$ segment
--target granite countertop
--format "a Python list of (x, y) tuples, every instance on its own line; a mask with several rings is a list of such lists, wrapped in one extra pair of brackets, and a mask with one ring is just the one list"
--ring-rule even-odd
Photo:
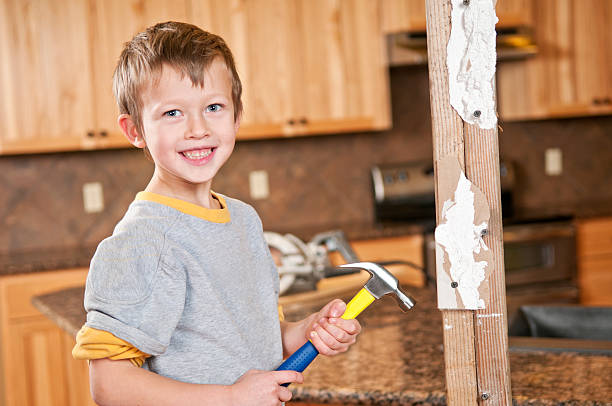
[[(436, 307), (435, 291), (430, 288), (408, 288), (407, 290), (417, 301), (417, 305), (407, 313), (402, 313), (393, 299), (385, 297), (375, 302), (358, 317), (364, 329), (357, 342), (347, 353), (332, 357), (319, 356), (305, 372), (305, 384), (291, 386), (296, 401), (336, 404), (358, 404), (387, 405), (404, 404), (439, 405), (446, 404), (442, 323), (441, 314)], [(513, 404), (518, 405), (612, 405), (612, 358), (602, 355), (533, 351), (521, 352), (510, 350), (510, 357)], [(33, 305), (74, 336), (86, 319), (82, 306), (83, 288), (72, 288), (34, 298)], [(288, 320), (300, 319), (327, 302), (328, 297), (301, 303), (284, 304), (285, 314)], [(347, 292), (341, 298), (349, 299), (353, 292)]]

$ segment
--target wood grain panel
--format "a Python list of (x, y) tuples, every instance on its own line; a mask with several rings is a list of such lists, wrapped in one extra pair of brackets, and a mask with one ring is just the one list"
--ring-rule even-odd
[(611, 253), (594, 257), (587, 257), (579, 258), (578, 263), (578, 282), (580, 294), (580, 303), (584, 305), (605, 306), (612, 306), (612, 251)]
[(87, 270), (83, 269), (70, 270), (6, 276), (0, 278), (0, 370), (2, 371), (0, 383), (0, 404), (7, 406), (74, 406), (93, 405), (89, 395), (87, 366), (85, 362), (73, 360), (71, 356), (71, 349), (75, 341), (46, 317), (41, 315), (30, 303), (32, 296), (72, 286), (78, 286), (84, 283)]
[(106, 0), (92, 2), (91, 46), (88, 51), (91, 55), (95, 93), (93, 100), (96, 114), (95, 120), (96, 128), (108, 131), (108, 137), (115, 137), (127, 146), (128, 144), (121, 133), (117, 123), (118, 111), (117, 105), (112, 92), (112, 82), (113, 74), (117, 61), (125, 43), (135, 35), (153, 24), (170, 20), (190, 22), (188, 0), (179, 0), (170, 2), (165, 0)]
[(499, 107), (501, 117), (506, 120), (519, 120), (545, 118), (596, 115), (608, 115), (612, 113), (612, 102), (608, 103), (612, 98), (611, 80), (612, 74), (612, 35), (608, 22), (612, 6), (608, 0), (537, 0), (537, 7), (533, 7), (535, 41), (539, 50), (536, 56), (525, 60), (506, 62), (498, 64)]
[(438, 175), (437, 164), (439, 160), (448, 156), (455, 156), (465, 170), (467, 178), (482, 190), (486, 197), (491, 210), (490, 235), (485, 240), (494, 254), (488, 283), (492, 298), (486, 311), (443, 310), (444, 329), (445, 365), (448, 403), (454, 405), (472, 405), (477, 403), (477, 399), (492, 399), (495, 404), (508, 405), (512, 403), (510, 384), (505, 307), (505, 293), (499, 173), (499, 149), (496, 130), (485, 131), (463, 123), (450, 105), (448, 86), (448, 74), (446, 66), (446, 47), (450, 32), (451, 3), (427, 0), (427, 31), (429, 59), (430, 87), (436, 185), (436, 216), (439, 223), (443, 205), (438, 193)]
[[(427, 0), (427, 42), (429, 58), (430, 103), (431, 107), (434, 165), (441, 159), (447, 156), (455, 156), (463, 169), (465, 165), (463, 123), (459, 116), (451, 107), (449, 98), (448, 75), (445, 54), (450, 31), (449, 19), (451, 14), (451, 2), (441, 2), (434, 0)], [(465, 310), (444, 310), (442, 314), (444, 325), (445, 371), (448, 403), (452, 405), (471, 405), (476, 404), (477, 387), (476, 374), (473, 316), (473, 312)], [(438, 224), (441, 216), (442, 202), (438, 201), (438, 171), (435, 167), (436, 220)]]
[[(8, 0), (0, 2), (0, 49), (2, 62), (0, 69), (0, 150), (4, 153), (27, 150), (39, 141), (47, 142), (48, 138), (62, 142), (48, 142), (54, 146), (66, 144), (78, 149), (87, 132), (94, 127), (93, 89), (89, 51), (88, 25), (89, 19), (87, 2), (76, 0), (17, 1)], [(25, 147), (18, 143), (23, 140), (29, 141)]]
[(505, 289), (505, 277), (502, 222), (501, 215), (501, 197), (499, 151), (497, 128), (490, 130), (483, 130), (475, 126), (465, 124), (466, 163), (466, 175), (485, 195), (491, 216), (489, 220), (488, 233), (484, 238), (484, 242), (492, 253), (492, 260), (488, 267), (489, 302), (486, 309), (476, 311), (474, 323), (477, 367), (478, 390), (481, 397), (486, 394), (488, 400), (495, 404), (512, 405), (509, 357), (508, 359), (507, 311)]
[(577, 233), (576, 238), (578, 258), (612, 254), (612, 217), (606, 218), (598, 218), (581, 220), (577, 222)]

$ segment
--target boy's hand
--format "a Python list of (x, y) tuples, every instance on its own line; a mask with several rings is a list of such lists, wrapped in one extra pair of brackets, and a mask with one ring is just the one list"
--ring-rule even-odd
[(250, 370), (243, 375), (230, 387), (231, 401), (231, 405), (244, 406), (254, 405), (261, 406), (276, 406), (291, 399), (293, 393), (287, 388), (280, 385), (284, 383), (303, 383), (303, 375), (295, 371), (272, 371)]
[(314, 315), (313, 320), (307, 331), (308, 337), (320, 353), (328, 356), (333, 355), (347, 351), (350, 346), (355, 343), (357, 335), (361, 332), (361, 327), (359, 322), (355, 319), (347, 320), (340, 318), (346, 309), (346, 305), (341, 299), (335, 299), (329, 303), (320, 311)]

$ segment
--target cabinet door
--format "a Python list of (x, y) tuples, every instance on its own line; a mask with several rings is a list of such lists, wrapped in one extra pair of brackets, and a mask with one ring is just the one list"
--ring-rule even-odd
[(426, 4), (425, 0), (381, 0), (381, 20), (382, 28), (385, 33), (404, 32), (422, 32), (426, 31)]
[(578, 279), (581, 303), (587, 305), (608, 306), (612, 305), (612, 262), (612, 217), (582, 220), (577, 223), (577, 245)]
[(75, 341), (44, 316), (40, 316), (31, 319), (18, 321), (9, 323), (10, 333), (7, 341), (3, 344), (11, 348), (7, 353), (5, 364), (11, 365), (10, 373), (5, 376), (6, 400), (6, 406), (76, 406), (95, 405), (89, 394), (88, 373), (87, 362), (72, 359), (71, 350)]
[(534, 7), (534, 26), (535, 40), (539, 50), (537, 56), (521, 61), (499, 63), (497, 76), (499, 108), (501, 118), (507, 121), (529, 119), (606, 114), (612, 114), (612, 105), (605, 102), (610, 99), (609, 81), (612, 74), (612, 65), (609, 60), (610, 54), (611, 35), (605, 21), (611, 5), (605, 0), (538, 0), (538, 7)]
[(295, 75), (298, 47), (289, 33), (295, 29), (297, 17), (291, 1), (281, 0), (238, 0), (223, 2), (194, 0), (192, 6), (193, 20), (195, 24), (218, 35), (222, 36), (232, 51), (243, 86), (243, 114), (238, 135), (239, 139), (259, 138), (282, 135), (288, 125), (288, 121), (294, 114), (294, 107), (290, 95), (294, 93), (294, 86), (298, 79)]
[(112, 92), (112, 78), (117, 61), (125, 43), (130, 40), (136, 34), (156, 23), (172, 20), (186, 22), (190, 22), (189, 5), (188, 0), (169, 1), (165, 0), (105, 0), (92, 2), (92, 27), (93, 37), (91, 49), (93, 64), (93, 75), (95, 82), (95, 99), (96, 125), (99, 130), (105, 132), (109, 143), (128, 145), (117, 124), (118, 108)]
[(504, 27), (514, 27), (523, 25), (530, 26), (533, 24), (533, 19), (532, 10), (534, 6), (534, 1), (537, 3), (539, 0), (497, 0), (496, 7), (496, 14), (498, 17), (499, 21), (496, 25), (497, 28)]
[(197, 1), (192, 6), (194, 23), (224, 37), (234, 54), (244, 90), (243, 96), (244, 114), (238, 136), (241, 139), (380, 129), (389, 128), (390, 120), (388, 79), (384, 59), (383, 40), (377, 18), (378, 10), (377, 2), (340, 0), (336, 1), (266, 0), (243, 0), (221, 4)]
[(88, 32), (89, 14), (87, 2), (80, 0), (3, 0), (0, 4), (0, 101), (0, 153), (23, 153), (75, 149), (80, 149), (83, 144), (87, 144), (87, 133), (94, 129), (94, 112), (92, 104), (93, 94)]
[(298, 25), (301, 29), (293, 29), (288, 34), (295, 36), (300, 50), (300, 59), (295, 60), (294, 65), (300, 78), (292, 95), (300, 115), (294, 118), (300, 123), (294, 132), (313, 134), (333, 132), (385, 129), (390, 127), (390, 109), (387, 67), (385, 61), (385, 48), (378, 17), (379, 9), (377, 2), (366, 0), (294, 0), (300, 20)]
[(87, 271), (83, 269), (47, 272), (0, 277), (0, 404), (8, 406), (81, 406), (94, 404), (89, 394), (87, 362), (74, 360), (70, 353), (75, 340), (35, 309), (31, 304), (31, 298), (48, 292), (84, 284)]
[(606, 255), (578, 258), (578, 281), (580, 292), (580, 303), (584, 305), (595, 306), (612, 306), (612, 296), (610, 292), (612, 291), (612, 252)]
[(608, 0), (588, 0), (584, 1), (574, 1), (572, 11), (574, 26), (573, 42), (575, 47), (574, 62), (576, 81), (576, 103), (588, 109), (598, 110), (607, 108), (612, 114), (612, 29), (609, 25), (612, 21), (612, 3)]

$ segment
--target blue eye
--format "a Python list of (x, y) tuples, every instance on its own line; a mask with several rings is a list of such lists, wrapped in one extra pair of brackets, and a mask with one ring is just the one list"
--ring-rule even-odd
[(180, 110), (174, 109), (172, 110), (170, 110), (164, 113), (165, 116), (174, 117), (179, 117), (181, 114)]
[(207, 112), (217, 112), (221, 110), (222, 106), (221, 104), (216, 103), (214, 104), (209, 105), (206, 109)]

